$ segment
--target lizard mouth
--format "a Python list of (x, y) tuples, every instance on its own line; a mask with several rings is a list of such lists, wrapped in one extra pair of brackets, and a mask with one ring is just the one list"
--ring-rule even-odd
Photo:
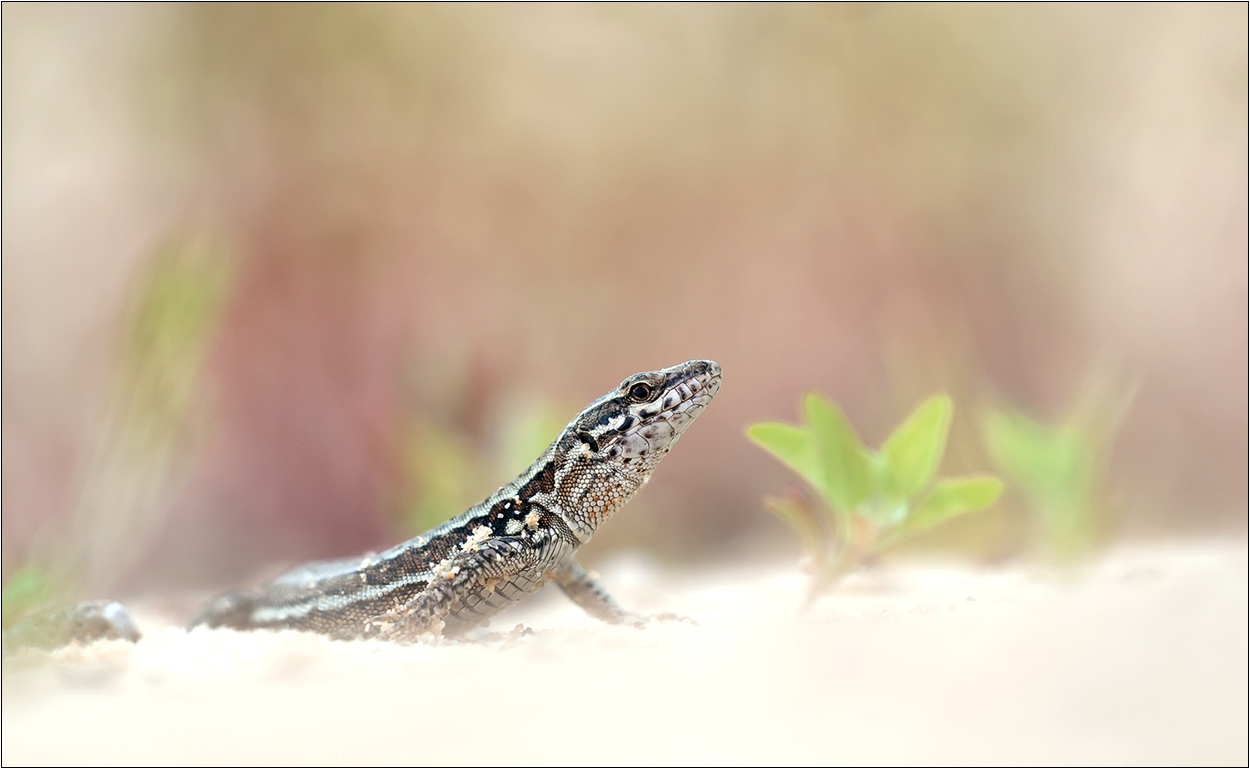
[(699, 361), (694, 363), (694, 372), (672, 384), (655, 405), (660, 410), (652, 416), (646, 416), (644, 411), (643, 426), (658, 421), (667, 421), (679, 433), (702, 412), (718, 392), (721, 382), (721, 368), (713, 361)]

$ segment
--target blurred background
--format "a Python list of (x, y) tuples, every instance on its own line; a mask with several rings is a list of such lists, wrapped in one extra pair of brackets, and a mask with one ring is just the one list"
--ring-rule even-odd
[[(814, 388), (834, 398), (873, 446), (929, 392), (948, 390), (956, 405), (945, 474), (989, 469), (976, 414), (997, 403), (1057, 422), (1091, 394), (1128, 405), (1106, 457), (1106, 506), (1117, 538), (1247, 534), (1247, 9), (1245, 4), (1069, 6), (755, 6), (3, 5), (3, 566), (5, 577), (34, 562), (74, 574), (84, 593), (245, 583), (275, 564), (382, 549), (459, 511), (520, 471), (575, 412), (630, 374), (695, 358), (715, 358), (726, 371), (721, 393), (648, 487), (588, 548), (587, 560), (628, 547), (677, 565), (798, 551), (798, 544), (760, 502), (797, 481), (742, 434), (752, 420), (796, 420), (801, 393)], [(1010, 494), (991, 510), (950, 523), (915, 544), (993, 561), (1028, 551), (1023, 502)]]

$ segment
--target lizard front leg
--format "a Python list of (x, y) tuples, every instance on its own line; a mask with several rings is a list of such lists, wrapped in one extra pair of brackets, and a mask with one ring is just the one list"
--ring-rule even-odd
[[(423, 634), (441, 635), (449, 613), (457, 606), (473, 611), (475, 607), (483, 607), (482, 619), (541, 586), (537, 579), (525, 579), (525, 572), (533, 570), (539, 559), (539, 551), (516, 538), (502, 537), (485, 541), (446, 559), (434, 567), (430, 583), (406, 603), (366, 622), (366, 637), (405, 642), (416, 642)], [(503, 597), (504, 603), (498, 603), (496, 597)]]
[(551, 576), (569, 598), (593, 617), (612, 624), (616, 624), (642, 619), (636, 615), (623, 609), (608, 593), (601, 583), (581, 566), (573, 556), (569, 556), (555, 569), (551, 572)]

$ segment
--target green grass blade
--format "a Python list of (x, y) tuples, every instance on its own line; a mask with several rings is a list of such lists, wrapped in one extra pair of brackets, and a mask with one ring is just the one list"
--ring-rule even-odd
[(905, 499), (919, 492), (933, 477), (941, 460), (947, 440), (952, 411), (951, 399), (946, 394), (936, 394), (924, 401), (893, 433), (882, 446), (881, 453), (885, 461), (882, 483), (884, 493), (891, 498)]

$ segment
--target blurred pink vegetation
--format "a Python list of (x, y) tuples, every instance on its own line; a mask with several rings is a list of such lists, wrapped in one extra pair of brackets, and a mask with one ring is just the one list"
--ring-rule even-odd
[[(1247, 489), (1247, 6), (774, 6), (4, 5), (3, 532), (5, 575), (79, 523), (130, 505), (96, 475), (135, 472), (153, 514), (133, 524), (128, 556), (112, 556), (110, 580), (134, 587), (233, 580), (268, 563), (376, 550), (414, 533), (413, 500), (456, 473), (450, 497), (487, 493), (508, 477), (499, 442), (523, 408), (568, 416), (629, 374), (698, 357), (718, 360), (726, 371), (722, 392), (636, 502), (606, 527), (592, 548), (640, 547), (681, 563), (795, 545), (760, 503), (797, 480), (742, 436), (749, 421), (796, 418), (800, 394), (812, 387), (837, 400), (871, 446), (931, 391), (950, 391), (956, 405), (945, 473), (990, 470), (975, 427), (978, 408), (1005, 402), (1057, 420), (1093, 378), (1135, 380), (1138, 390), (1112, 454), (1122, 536), (1244, 531)], [(222, 281), (185, 362), (194, 384), (154, 451), (166, 459), (100, 462), (147, 412), (117, 407), (131, 328), (159, 253), (207, 243), (199, 262)], [(1021, 545), (1020, 513), (1007, 501), (932, 536), (985, 559), (1009, 555)], [(468, 458), (431, 479), (429, 454)], [(431, 434), (447, 448), (413, 448)]]

